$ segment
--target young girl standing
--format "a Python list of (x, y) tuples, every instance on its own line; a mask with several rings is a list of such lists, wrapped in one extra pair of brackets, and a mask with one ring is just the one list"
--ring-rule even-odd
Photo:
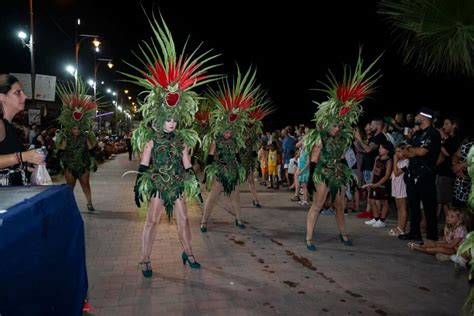
[(372, 174), (371, 182), (365, 186), (369, 188), (369, 192), (371, 207), (373, 214), (373, 219), (364, 223), (375, 228), (382, 228), (386, 226), (385, 221), (389, 210), (388, 205), (390, 178), (392, 171), (393, 144), (388, 141), (381, 144), (379, 150), (379, 155), (376, 159)]
[(399, 147), (397, 147), (395, 152), (393, 170), (391, 177), (392, 195), (395, 199), (397, 209), (398, 219), (398, 226), (394, 229), (389, 229), (389, 235), (393, 236), (397, 236), (405, 233), (407, 222), (407, 198), (406, 185), (404, 179), (404, 168), (407, 168), (409, 160), (405, 158), (402, 154), (402, 149)]

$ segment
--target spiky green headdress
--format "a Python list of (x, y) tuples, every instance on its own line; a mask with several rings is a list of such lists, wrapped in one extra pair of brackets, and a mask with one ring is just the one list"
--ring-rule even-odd
[(474, 75), (474, 0), (383, 0), (380, 4), (380, 13), (386, 16), (388, 21), (393, 27), (398, 36), (404, 56), (405, 64), (413, 60), (416, 66), (428, 73), (432, 72)]
[(212, 106), (212, 102), (210, 99), (206, 98), (202, 98), (199, 103), (199, 108), (198, 112), (195, 113), (195, 117), (194, 128), (198, 133), (201, 136), (203, 136), (208, 132), (209, 128), (209, 122), (210, 114)]
[(213, 140), (219, 135), (227, 131), (232, 131), (234, 137), (236, 138), (239, 148), (244, 146), (244, 136), (249, 120), (248, 112), (254, 104), (257, 96), (259, 87), (255, 83), (256, 71), (250, 67), (243, 77), (237, 65), (237, 76), (231, 85), (227, 79), (218, 85), (219, 89), (217, 91), (209, 90), (209, 97), (214, 106), (211, 112), (210, 119), (211, 132), (210, 136)]
[(58, 84), (57, 89), (57, 93), (62, 103), (62, 110), (58, 120), (63, 125), (65, 134), (71, 133), (73, 127), (78, 126), (82, 132), (90, 131), (92, 128), (92, 119), (96, 112), (98, 105), (98, 103), (93, 96), (87, 95), (87, 88), (80, 78), (76, 82), (67, 82), (63, 84)]
[(318, 105), (318, 109), (314, 116), (314, 120), (319, 128), (328, 129), (338, 124), (341, 129), (345, 127), (349, 128), (358, 122), (359, 117), (362, 111), (361, 102), (373, 92), (374, 84), (380, 78), (379, 71), (371, 73), (372, 68), (381, 56), (380, 56), (365, 69), (363, 69), (363, 60), (361, 56), (361, 50), (359, 50), (359, 56), (354, 71), (347, 65), (343, 65), (343, 76), (342, 81), (338, 81), (330, 70), (327, 77), (328, 83), (319, 82), (326, 88), (317, 90), (328, 93), (328, 100), (322, 103), (314, 102)]
[(128, 81), (150, 90), (139, 110), (142, 112), (143, 120), (133, 135), (134, 145), (140, 152), (146, 143), (152, 138), (156, 130), (161, 131), (166, 118), (174, 118), (178, 123), (179, 127), (178, 131), (189, 146), (193, 147), (198, 140), (197, 134), (191, 130), (185, 130), (191, 127), (195, 114), (198, 110), (198, 95), (190, 90), (219, 78), (219, 75), (210, 75), (206, 72), (219, 65), (212, 64), (204, 66), (219, 55), (210, 55), (211, 49), (197, 56), (199, 45), (188, 57), (185, 53), (187, 41), (181, 53), (177, 54), (172, 36), (161, 14), (161, 26), (153, 14), (152, 19), (147, 17), (155, 37), (151, 39), (150, 43), (143, 41), (143, 46), (139, 46), (143, 57), (136, 55), (145, 70), (127, 63), (131, 67), (140, 73), (141, 77), (129, 74), (122, 73), (132, 79)]
[(268, 115), (274, 112), (276, 108), (271, 105), (271, 101), (268, 96), (267, 92), (262, 90), (259, 94), (256, 99), (255, 106), (250, 110), (248, 114), (249, 118), (248, 128), (249, 132), (250, 132), (256, 135), (261, 135), (263, 132), (262, 128), (263, 126), (262, 120)]

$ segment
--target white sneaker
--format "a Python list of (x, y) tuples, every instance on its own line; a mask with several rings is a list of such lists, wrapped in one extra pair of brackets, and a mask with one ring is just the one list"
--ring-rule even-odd
[(365, 221), (366, 226), (367, 225), (371, 225), (370, 226), (374, 225), (377, 221), (376, 219), (372, 219), (368, 221)]
[(380, 220), (376, 221), (372, 226), (372, 227), (377, 228), (382, 228), (386, 227), (386, 226), (385, 222), (384, 222)]
[(461, 256), (454, 254), (450, 256), (450, 260), (461, 267), (464, 268), (466, 267), (466, 262), (467, 262), (465, 258)]

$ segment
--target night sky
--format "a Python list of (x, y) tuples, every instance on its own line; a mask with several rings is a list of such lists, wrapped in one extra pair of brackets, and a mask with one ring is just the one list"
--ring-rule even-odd
[[(252, 65), (258, 68), (257, 80), (267, 89), (278, 110), (269, 123), (276, 128), (287, 124), (308, 122), (317, 107), (312, 101), (324, 101), (324, 94), (310, 89), (321, 88), (318, 80), (324, 81), (329, 67), (336, 75), (342, 72), (342, 63), (355, 64), (359, 45), (363, 46), (363, 58), (369, 62), (384, 51), (384, 55), (378, 65), (383, 75), (373, 99), (365, 103), (366, 118), (376, 115), (393, 114), (396, 110), (414, 111), (421, 106), (429, 106), (446, 114), (462, 114), (461, 109), (473, 105), (469, 97), (474, 83), (472, 78), (457, 78), (440, 75), (427, 76), (410, 65), (404, 65), (395, 38), (387, 24), (377, 12), (377, 1), (288, 1), (280, 5), (273, 1), (231, 1), (212, 2), (206, 1), (142, 1), (143, 6), (150, 14), (155, 3), (155, 11), (159, 8), (173, 34), (176, 45), (180, 50), (187, 36), (191, 35), (188, 47), (193, 48), (202, 41), (204, 49), (214, 48), (215, 52), (223, 55), (217, 60), (225, 65), (215, 70), (230, 75), (234, 72), (236, 61), (243, 70)], [(131, 71), (121, 60), (138, 64), (131, 51), (136, 51), (141, 40), (150, 39), (151, 33), (139, 1), (128, 1), (124, 4), (117, 5), (117, 1), (61, 0), (35, 0), (36, 73), (57, 76), (59, 80), (71, 79), (64, 69), (67, 63), (74, 64), (74, 28), (77, 17), (82, 18), (79, 33), (100, 34), (102, 43), (98, 58), (114, 58), (115, 70)], [(0, 73), (13, 72), (30, 72), (29, 51), (22, 47), (15, 34), (20, 27), (28, 30), (28, 0), (2, 2), (0, 25)], [(80, 59), (80, 73), (85, 79), (93, 77), (94, 51), (86, 40), (81, 44)], [(122, 76), (109, 70), (103, 63), (99, 68), (98, 79), (106, 81), (104, 86), (119, 89), (128, 88), (138, 95), (139, 89), (118, 81)]]

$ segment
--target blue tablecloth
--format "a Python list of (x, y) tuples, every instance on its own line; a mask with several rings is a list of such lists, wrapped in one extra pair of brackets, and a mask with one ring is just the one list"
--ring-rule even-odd
[(73, 193), (69, 187), (64, 185), (50, 187), (46, 190), (28, 199), (8, 208), (6, 212), (0, 214), (0, 316), (19, 315), (82, 315), (82, 304), (86, 296), (88, 285), (86, 269), (84, 234), (84, 226)]

